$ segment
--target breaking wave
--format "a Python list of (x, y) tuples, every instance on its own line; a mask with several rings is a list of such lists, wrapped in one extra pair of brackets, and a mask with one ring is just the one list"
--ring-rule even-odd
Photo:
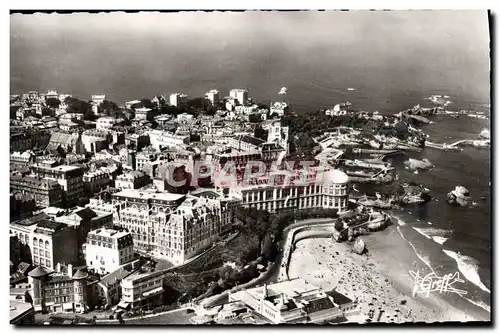
[(482, 290), (490, 293), (490, 291), (481, 281), (478, 272), (478, 263), (474, 258), (454, 252), (450, 250), (443, 249), (444, 253), (455, 260), (458, 266), (459, 271), (463, 274), (466, 279), (477, 286)]
[(448, 230), (432, 228), (423, 228), (413, 227), (414, 230), (428, 239), (430, 239), (441, 245), (448, 240), (452, 232), (452, 231)]
[(397, 227), (397, 229), (401, 237), (411, 246), (415, 253), (418, 258), (434, 273), (434, 271), (431, 265), (430, 266), (430, 261), (429, 257), (418, 252), (414, 245), (407, 239), (405, 237), (399, 227)]

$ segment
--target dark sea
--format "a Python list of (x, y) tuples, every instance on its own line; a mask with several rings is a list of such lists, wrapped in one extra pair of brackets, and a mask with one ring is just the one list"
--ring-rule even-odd
[[(449, 95), (452, 102), (450, 110), (469, 109), (490, 115), (489, 40), (486, 12), (417, 12), (309, 13), (244, 13), (228, 15), (214, 13), (210, 16), (200, 17), (195, 14), (146, 17), (139, 16), (97, 15), (90, 19), (84, 16), (11, 16), (11, 94), (35, 90), (45, 91), (52, 89), (89, 101), (92, 94), (106, 94), (108, 99), (122, 105), (126, 101), (176, 92), (186, 93), (191, 97), (202, 96), (211, 89), (218, 89), (224, 97), (231, 88), (247, 88), (254, 101), (266, 103), (286, 97), (277, 94), (282, 86), (288, 88), (287, 100), (295, 112), (304, 114), (320, 108), (329, 108), (337, 103), (350, 101), (357, 109), (392, 114), (419, 104), (427, 107), (430, 94)], [(423, 152), (409, 155), (418, 158), (427, 158), (435, 165), (434, 169), (416, 175), (404, 169), (401, 161), (394, 159), (402, 180), (414, 180), (430, 189), (433, 198), (432, 202), (393, 212), (402, 220), (401, 232), (414, 247), (420, 258), (441, 275), (458, 271), (466, 281), (467, 301), (485, 309), (490, 307), (491, 229), (490, 149), (465, 148), (462, 152), (445, 152), (427, 147)], [(490, 121), (462, 116), (458, 120), (445, 115), (432, 117), (433, 123), (424, 127), (432, 142), (449, 143), (462, 139), (476, 139), (483, 128), (490, 129)], [(467, 209), (446, 204), (446, 196), (457, 184), (468, 188), (476, 205)]]

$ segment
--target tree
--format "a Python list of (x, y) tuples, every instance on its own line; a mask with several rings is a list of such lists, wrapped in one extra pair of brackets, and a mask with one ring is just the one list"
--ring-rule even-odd
[(51, 108), (56, 109), (58, 108), (61, 102), (59, 99), (55, 98), (49, 98), (45, 100), (47, 106)]
[(139, 100), (141, 101), (141, 106), (145, 108), (149, 108), (151, 109), (155, 107), (156, 106), (151, 100), (147, 99), (143, 99)]
[(114, 113), (120, 110), (120, 109), (117, 104), (113, 102), (108, 100), (104, 100), (99, 106), (100, 112), (104, 113), (109, 116), (110, 116)]

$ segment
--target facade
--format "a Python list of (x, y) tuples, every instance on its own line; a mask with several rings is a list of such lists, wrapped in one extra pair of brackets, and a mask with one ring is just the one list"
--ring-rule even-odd
[(109, 273), (114, 271), (124, 264), (132, 260), (134, 256), (133, 246), (133, 242), (131, 234), (127, 232), (119, 231), (108, 229), (98, 229), (88, 233), (87, 237), (87, 241), (84, 245), (84, 251), (87, 267), (94, 270), (96, 273), (103, 274)]
[(349, 102), (344, 102), (346, 103), (342, 103), (335, 105), (333, 109), (329, 109), (325, 111), (325, 115), (330, 116), (339, 116), (346, 115), (352, 111), (352, 104)]
[(216, 190), (220, 193), (227, 193), (232, 197), (240, 199), (243, 206), (271, 212), (276, 212), (282, 210), (299, 210), (313, 208), (338, 209), (339, 214), (348, 211), (348, 183), (349, 179), (346, 174), (338, 170), (331, 170), (323, 172), (311, 169), (312, 173), (307, 176), (307, 181), (294, 183), (300, 179), (290, 175), (288, 184), (283, 184), (281, 175), (275, 176), (275, 185), (267, 185), (272, 176), (263, 177), (255, 181), (255, 184), (245, 185), (236, 185), (230, 186), (223, 184), (216, 180)]
[(68, 265), (66, 272), (58, 271), (50, 273), (40, 266), (29, 272), (28, 275), (35, 312), (42, 311), (81, 313), (87, 312), (90, 302), (90, 293), (93, 289), (93, 285), (98, 282), (89, 277), (88, 273), (81, 270), (75, 270), (72, 265)]
[(94, 292), (97, 298), (97, 304), (108, 308), (119, 303), (121, 298), (121, 281), (128, 276), (133, 272), (133, 263), (130, 263), (124, 266), (123, 266), (101, 278), (101, 279), (95, 286), (95, 290)]
[(164, 273), (160, 271), (156, 272), (143, 272), (140, 270), (124, 278), (121, 282), (121, 292), (122, 296), (118, 307), (125, 309), (129, 307), (133, 309), (152, 309), (157, 306), (162, 304), (164, 291), (163, 284)]
[(282, 126), (280, 120), (270, 120), (263, 123), (262, 128), (268, 131), (268, 135), (267, 142), (271, 142), (277, 144), (283, 148), (288, 152), (289, 128)]
[(125, 144), (128, 145), (135, 145), (136, 149), (139, 150), (143, 147), (149, 145), (150, 141), (150, 137), (145, 133), (143, 133), (139, 134), (135, 133), (133, 134), (126, 134), (125, 137)]
[(49, 142), (50, 137), (50, 133), (45, 131), (31, 131), (27, 132), (19, 132), (10, 134), (10, 151), (13, 152), (17, 151), (22, 152), (26, 150), (30, 150), (36, 148), (41, 148), (46, 147)]
[(206, 98), (210, 101), (212, 105), (218, 105), (220, 101), (219, 92), (216, 90), (211, 90), (205, 94)]
[(230, 92), (230, 97), (234, 99), (241, 105), (246, 105), (246, 104), (248, 101), (248, 90), (244, 89), (232, 89)]
[(86, 172), (83, 176), (83, 186), (84, 194), (88, 197), (90, 197), (104, 189), (109, 186), (110, 180), (110, 175), (105, 171), (100, 169), (96, 169), (98, 170)]
[(150, 179), (149, 176), (142, 172), (138, 171), (130, 171), (130, 172), (117, 176), (115, 183), (115, 187), (119, 189), (138, 189), (150, 183)]
[(122, 119), (116, 119), (115, 117), (111, 117), (107, 116), (109, 117), (101, 117), (96, 120), (96, 129), (99, 130), (108, 130), (112, 128), (117, 124), (122, 123), (120, 122), (124, 120)]
[(187, 95), (186, 94), (174, 93), (170, 95), (169, 99), (170, 105), (178, 107), (186, 103), (187, 99)]
[(13, 152), (10, 156), (10, 164), (13, 165), (25, 166), (35, 162), (36, 157), (32, 150), (27, 150), (29, 151), (21, 152)]
[(10, 223), (10, 230), (18, 236), (20, 242), (29, 248), (31, 257), (31, 264), (38, 265), (54, 270), (57, 263), (73, 263), (77, 261), (78, 257), (78, 247), (76, 230), (68, 225), (45, 219), (38, 222), (29, 219), (16, 222)]
[(135, 190), (128, 190), (113, 194), (113, 203), (119, 207), (118, 214), (113, 217), (114, 225), (126, 229), (132, 233), (135, 248), (150, 251), (175, 263), (182, 263), (211, 245), (218, 238), (219, 234), (227, 230), (232, 225), (232, 214), (231, 203), (222, 201), (217, 199), (203, 198), (187, 195), (182, 195), (160, 192), (143, 192)]
[[(234, 293), (229, 293), (229, 302), (241, 302), (247, 306), (255, 312), (268, 319), (269, 322), (275, 324), (292, 324), (305, 323), (322, 324), (334, 321), (343, 317), (345, 312), (340, 309), (340, 305), (332, 295), (324, 292), (320, 288), (308, 283), (304, 280), (299, 278), (294, 280), (285, 281), (245, 290)], [(337, 296), (348, 298), (338, 293)], [(341, 299), (341, 304), (345, 301)]]
[(145, 151), (139, 152), (136, 156), (136, 169), (138, 170), (142, 170), (146, 163), (150, 163), (156, 160), (158, 156), (159, 155), (155, 152), (157, 151), (153, 151), (147, 150), (149, 151)]
[(76, 203), (83, 194), (83, 170), (81, 167), (77, 166), (66, 165), (54, 167), (47, 167), (37, 164), (38, 165), (31, 166), (32, 172), (40, 177), (55, 180), (60, 184), (63, 190), (66, 203)]
[(110, 141), (111, 141), (110, 135), (107, 131), (92, 129), (90, 129), (83, 132), (82, 137), (82, 142), (84, 146), (86, 152), (90, 152), (93, 153), (98, 152), (108, 147)]
[(138, 120), (145, 120), (152, 121), (154, 118), (154, 112), (152, 109), (143, 107), (144, 108), (137, 108), (135, 111), (135, 119)]
[(283, 117), (285, 113), (285, 112), (288, 108), (288, 104), (285, 102), (279, 101), (277, 101), (273, 103), (270, 108), (270, 114), (271, 116), (276, 115), (280, 117)]
[(19, 192), (33, 199), (37, 205), (45, 207), (61, 205), (62, 201), (62, 196), (63, 194), (61, 186), (57, 181), (49, 179), (32, 176), (22, 176), (19, 175), (10, 177), (10, 186), (11, 192)]
[(247, 106), (243, 105), (239, 105), (237, 106), (236, 106), (234, 110), (235, 110), (236, 114), (241, 115), (245, 115), (247, 116), (255, 112), (259, 109), (257, 105)]
[(238, 135), (231, 138), (228, 141), (228, 146), (234, 149), (247, 152), (259, 150), (260, 146), (265, 143), (265, 141), (261, 139), (252, 136), (246, 135)]
[(91, 99), (93, 103), (94, 104), (99, 105), (103, 103), (106, 98), (106, 95), (102, 94), (96, 94), (98, 95), (93, 95), (92, 94)]
[(177, 135), (164, 131), (156, 130), (152, 130), (148, 132), (151, 145), (157, 150), (161, 150), (162, 148), (189, 144), (190, 140), (189, 135)]

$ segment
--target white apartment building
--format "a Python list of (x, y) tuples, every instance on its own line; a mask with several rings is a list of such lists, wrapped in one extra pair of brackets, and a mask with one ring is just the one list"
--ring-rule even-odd
[(139, 270), (124, 278), (121, 282), (122, 297), (118, 307), (125, 309), (129, 308), (134, 309), (142, 308), (151, 309), (161, 304), (164, 290), (163, 285), (163, 281), (165, 273), (161, 271), (155, 272), (143, 272)]
[(219, 93), (218, 91), (214, 89), (215, 90), (211, 90), (205, 94), (206, 98), (210, 101), (212, 105), (217, 105), (219, 102), (220, 96), (219, 98)]
[(178, 93), (174, 93), (170, 95), (169, 100), (170, 105), (178, 107), (187, 102), (187, 95), (185, 94)]
[(86, 242), (83, 246), (83, 250), (85, 255), (86, 265), (90, 268), (94, 269), (96, 273), (103, 274), (109, 273), (114, 271), (124, 264), (134, 259), (133, 240), (131, 234), (128, 232), (112, 230), (102, 228), (104, 229), (93, 230), (88, 233)]
[(230, 97), (234, 98), (240, 105), (245, 105), (248, 101), (248, 90), (244, 89), (233, 89), (231, 90), (230, 91)]
[(105, 98), (106, 100), (106, 95), (102, 94), (91, 95), (92, 102), (97, 105), (99, 105), (104, 102)]

